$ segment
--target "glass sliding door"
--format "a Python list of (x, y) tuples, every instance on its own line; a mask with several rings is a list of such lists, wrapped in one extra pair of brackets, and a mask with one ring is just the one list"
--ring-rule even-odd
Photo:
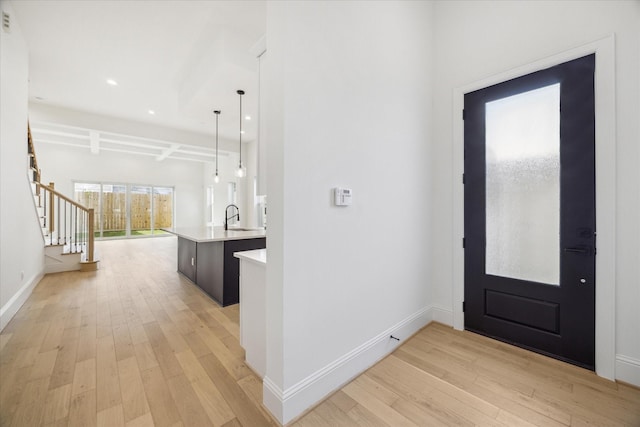
[(156, 187), (140, 185), (104, 183), (74, 183), (75, 200), (87, 208), (93, 208), (95, 212), (95, 237), (100, 238), (144, 236), (169, 234), (161, 229), (173, 227), (174, 189), (170, 187)]
[(94, 218), (94, 237), (98, 238), (101, 237), (100, 205), (101, 193), (101, 184), (97, 183), (74, 183), (74, 197), (76, 201), (87, 208), (93, 208), (95, 213)]
[(173, 188), (167, 187), (153, 187), (153, 192), (152, 209), (153, 215), (152, 234), (166, 234), (166, 232), (161, 229), (164, 228), (169, 228), (173, 227)]
[(137, 236), (148, 235), (152, 234), (152, 226), (151, 222), (152, 214), (152, 202), (151, 200), (152, 188), (144, 186), (131, 186), (130, 195), (130, 204), (131, 208), (130, 212), (131, 224), (131, 236)]
[(102, 202), (101, 206), (102, 228), (102, 237), (122, 237), (127, 235), (127, 205), (126, 201), (127, 191), (126, 185), (116, 184), (102, 184)]

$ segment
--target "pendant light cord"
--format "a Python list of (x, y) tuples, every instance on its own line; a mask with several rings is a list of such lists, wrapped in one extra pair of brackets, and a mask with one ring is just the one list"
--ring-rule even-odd
[(238, 90), (237, 92), (240, 98), (239, 109), (240, 119), (240, 123), (239, 127), (240, 131), (239, 138), (239, 170), (243, 169), (242, 168), (242, 96), (245, 92), (242, 90)]
[(215, 157), (216, 171), (215, 169), (216, 177), (218, 174), (218, 121), (219, 115), (221, 111), (219, 110), (214, 110), (214, 112), (216, 116), (216, 146)]

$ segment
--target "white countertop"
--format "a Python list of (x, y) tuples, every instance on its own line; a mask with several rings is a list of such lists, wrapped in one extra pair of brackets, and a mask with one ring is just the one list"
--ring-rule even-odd
[(235, 252), (233, 257), (243, 260), (249, 261), (257, 264), (266, 266), (266, 262), (267, 254), (266, 249), (259, 249), (255, 250), (245, 251), (239, 252)]
[(262, 238), (266, 237), (266, 230), (262, 229), (240, 230), (234, 230), (232, 226), (228, 230), (224, 230), (224, 227), (220, 226), (214, 227), (190, 227), (164, 228), (163, 230), (189, 240), (200, 243), (205, 242), (209, 242), (233, 240), (237, 240), (257, 238)]

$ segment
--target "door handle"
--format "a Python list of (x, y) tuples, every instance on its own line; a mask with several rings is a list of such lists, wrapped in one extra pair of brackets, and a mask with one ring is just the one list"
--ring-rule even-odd
[(583, 254), (587, 255), (591, 254), (591, 251), (589, 247), (585, 246), (580, 246), (582, 247), (572, 247), (564, 248), (564, 252), (571, 253)]

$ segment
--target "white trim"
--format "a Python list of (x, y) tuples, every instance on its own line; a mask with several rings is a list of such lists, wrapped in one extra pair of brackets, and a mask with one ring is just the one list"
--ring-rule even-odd
[(36, 286), (43, 277), (44, 273), (39, 273), (35, 275), (18, 290), (0, 310), (0, 331), (2, 331), (17, 312), (26, 301), (33, 291)]
[(435, 306), (431, 306), (430, 309), (431, 314), (429, 318), (431, 322), (432, 321), (438, 322), (444, 324), (448, 326), (453, 326), (453, 314), (452, 310), (443, 307)]
[[(167, 159), (193, 161), (205, 163), (212, 162), (216, 155), (214, 149), (207, 147), (149, 138), (60, 124), (36, 121), (31, 123), (32, 136), (35, 143), (43, 143), (74, 147), (88, 150), (93, 154), (98, 154), (102, 151), (118, 152), (127, 154), (140, 155), (155, 157), (158, 162)], [(230, 152), (226, 150), (218, 150), (218, 156), (228, 156)]]
[(640, 360), (629, 357), (622, 355), (616, 355), (616, 379), (620, 380), (638, 387), (640, 387)]
[[(381, 333), (290, 387), (283, 390), (266, 375), (263, 381), (263, 402), (266, 407), (280, 423), (287, 424), (336, 390), (346, 384), (393, 351), (402, 343), (425, 326), (436, 317), (446, 317), (446, 310), (432, 307), (425, 307), (407, 318)], [(392, 339), (390, 335), (400, 338), (400, 342)]]
[(615, 376), (615, 301), (616, 279), (615, 261), (616, 249), (616, 150), (615, 67), (615, 39), (613, 34), (602, 39), (466, 85), (453, 89), (453, 142), (452, 146), (453, 162), (452, 172), (453, 204), (453, 230), (452, 234), (453, 282), (453, 327), (459, 330), (464, 329), (464, 315), (462, 311), (462, 303), (464, 299), (464, 251), (461, 245), (464, 232), (464, 189), (461, 179), (464, 170), (463, 155), (464, 146), (463, 123), (461, 115), (464, 104), (464, 94), (479, 89), (593, 53), (596, 54), (595, 89), (596, 129), (596, 220), (598, 253), (596, 261), (596, 373), (600, 376), (614, 380)]
[(249, 50), (249, 52), (257, 58), (259, 58), (266, 52), (267, 48), (266, 35), (263, 35)]

